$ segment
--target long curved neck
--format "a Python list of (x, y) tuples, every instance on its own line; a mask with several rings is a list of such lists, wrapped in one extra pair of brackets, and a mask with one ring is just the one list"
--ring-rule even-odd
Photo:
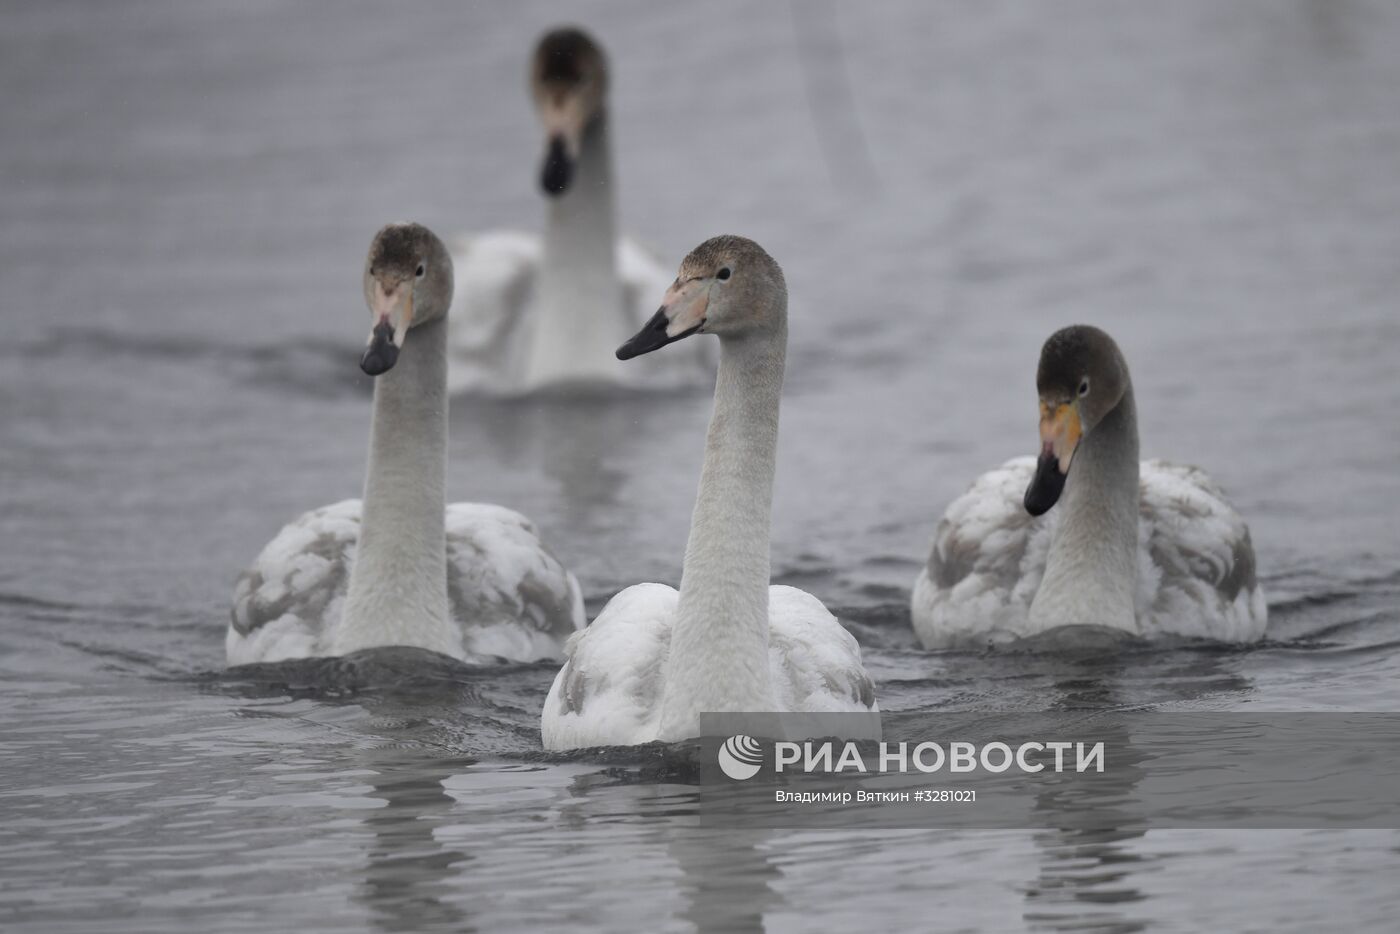
[(666, 666), (660, 738), (673, 739), (696, 735), (700, 712), (772, 710), (774, 706), (768, 656), (771, 511), (781, 392), (785, 361), (786, 330), (784, 326), (774, 333), (722, 342), (714, 405), (700, 482), (683, 569), (679, 600)]
[(616, 267), (616, 240), (611, 150), (606, 114), (599, 114), (583, 133), (573, 179), (567, 191), (549, 201), (538, 292), (539, 312), (535, 319), (525, 371), (526, 389), (549, 380), (611, 379), (619, 366), (612, 352), (634, 322), (624, 322), (621, 290)]
[(1130, 384), (1119, 403), (1084, 439), (1075, 454), (1058, 509), (1064, 511), (1050, 547), (1045, 574), (1028, 614), (1033, 631), (1069, 624), (1090, 624), (1138, 633), (1135, 606), (1137, 570), (1139, 499), (1139, 441), (1133, 392)]
[(407, 336), (395, 367), (375, 380), (368, 470), (362, 508), (361, 529), (342, 620), (334, 641), (335, 655), (375, 646), (411, 645), (461, 657), (461, 642), (449, 615), (446, 579), (445, 488), (447, 428), (446, 365), (446, 318), (413, 327)]

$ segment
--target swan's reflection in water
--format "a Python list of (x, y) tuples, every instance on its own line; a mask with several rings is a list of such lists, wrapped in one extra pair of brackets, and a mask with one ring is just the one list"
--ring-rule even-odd
[[(479, 745), (492, 720), (464, 717), (463, 709), (433, 694), (431, 707), (442, 715), (424, 718), (425, 701), (410, 708), (382, 699), (373, 704), (375, 745), (352, 750), (347, 766), (381, 807), (358, 813), (369, 838), (354, 895), (379, 931), (492, 929), (505, 917), (527, 918), (541, 909), (535, 899), (567, 899), (567, 916), (580, 925), (709, 931), (762, 931), (774, 916), (792, 914), (786, 891), (809, 883), (785, 877), (781, 831), (700, 827), (697, 788), (645, 752), (552, 763), (478, 762), (459, 752)], [(1140, 843), (1147, 830), (1138, 801), (1152, 748), (1134, 750), (1132, 728), (1107, 717), (1094, 734), (1118, 751), (1103, 779), (1088, 790), (1046, 783), (1033, 803), (1046, 829), (1029, 831), (1035, 867), (1022, 876), (1020, 918), (1030, 930), (1136, 932), (1154, 915), (1142, 881), (1159, 863)], [(1096, 723), (1102, 712), (1166, 705), (1191, 708), (1214, 698), (1250, 690), (1231, 652), (1042, 655), (1023, 659), (1021, 691), (1031, 682), (1039, 709), (1081, 712)], [(537, 895), (511, 893), (510, 880), (543, 864), (552, 866), (557, 879)], [(618, 880), (654, 894), (643, 902), (618, 901)], [(874, 847), (894, 860), (902, 844), (877, 832)], [(522, 721), (504, 746), (519, 749), (534, 726)]]
[(1144, 929), (1145, 922), (1130, 915), (1128, 908), (1148, 898), (1137, 886), (1137, 878), (1149, 860), (1130, 849), (1147, 831), (1145, 820), (1134, 805), (1134, 791), (1147, 773), (1140, 763), (1144, 757), (1132, 750), (1129, 730), (1111, 725), (1094, 730), (1094, 740), (1103, 740), (1113, 750), (1125, 749), (1088, 792), (1060, 788), (1051, 782), (1036, 798), (1035, 811), (1050, 815), (1047, 821), (1058, 826), (1032, 834), (1039, 859), (1039, 874), (1025, 891), (1024, 918), (1031, 930), (1063, 931), (1076, 930), (1127, 933)]
[(1130, 916), (1130, 906), (1146, 901), (1147, 896), (1133, 884), (1134, 877), (1148, 867), (1149, 858), (1129, 852), (1130, 843), (1145, 836), (1145, 830), (1126, 828), (1084, 828), (1050, 831), (1035, 834), (1035, 842), (1041, 855), (1041, 872), (1026, 892), (1026, 905), (1023, 917), (1029, 929), (1037, 931), (1093, 931), (1108, 934), (1127, 934), (1147, 929), (1147, 920)]
[[(382, 807), (358, 812), (369, 837), (353, 900), (364, 907), (375, 930), (389, 932), (496, 930), (504, 916), (516, 917), (523, 924), (543, 906), (535, 900), (549, 898), (557, 919), (560, 908), (582, 927), (593, 929), (602, 921), (614, 928), (695, 930), (701, 932), (762, 932), (766, 915), (784, 902), (774, 889), (780, 874), (764, 846), (772, 832), (698, 827), (695, 787), (654, 781), (630, 767), (606, 768), (584, 763), (547, 766), (477, 764), (473, 759), (444, 758), (438, 750), (391, 746), (356, 750), (355, 777), (366, 785), (365, 796), (384, 802)], [(553, 865), (559, 876), (549, 895), (509, 891), (509, 881), (516, 872), (538, 872), (541, 859)], [(525, 810), (536, 817), (533, 828), (505, 840), (498, 835), (502, 821), (518, 822)], [(623, 884), (669, 894), (639, 903), (622, 897)], [(502, 818), (502, 808), (520, 813)]]
[(782, 873), (771, 861), (765, 845), (773, 834), (760, 830), (725, 830), (676, 826), (667, 829), (667, 851), (683, 874), (677, 885), (685, 903), (677, 915), (693, 924), (697, 932), (734, 932), (738, 934), (758, 934), (765, 930), (764, 916), (785, 902), (774, 888)]
[(774, 832), (762, 829), (709, 828), (699, 825), (697, 789), (692, 785), (635, 783), (633, 777), (621, 781), (611, 773), (591, 771), (576, 777), (558, 803), (561, 824), (583, 837), (591, 828), (595, 831), (600, 818), (627, 808), (626, 820), (637, 822), (643, 831), (641, 842), (645, 851), (663, 851), (671, 860), (666, 874), (681, 873), (672, 885), (680, 900), (670, 905), (658, 901), (651, 909), (651, 919), (646, 929), (674, 928), (667, 918), (681, 919), (701, 934), (712, 932), (763, 932), (767, 913), (786, 903), (775, 887), (781, 875), (766, 846)]
[(448, 898), (458, 889), (452, 880), (471, 871), (470, 864), (477, 857), (444, 844), (435, 836), (435, 828), (448, 821), (457, 803), (445, 790), (444, 781), (470, 764), (469, 760), (446, 759), (405, 749), (390, 748), (362, 750), (366, 781), (372, 788), (372, 795), (385, 801), (384, 807), (366, 812), (363, 825), (373, 834), (367, 852), (368, 864), (356, 899), (367, 908), (376, 930), (398, 933), (431, 930), (476, 931), (464, 910)]
[[(691, 476), (697, 473), (711, 397), (709, 392), (617, 392), (609, 394), (563, 393), (522, 400), (454, 399), (452, 403), (452, 437), (462, 439), (462, 450), (454, 448), (452, 457), (483, 463), (482, 478), (537, 469), (553, 484), (562, 507), (563, 526), (587, 532), (602, 532), (620, 521), (615, 509), (626, 502), (638, 502), (636, 483), (647, 489), (647, 474), (667, 474), (679, 468), (688, 488)], [(636, 521), (630, 510), (623, 520)]]
[[(1053, 828), (1035, 832), (1033, 838), (1039, 858), (1039, 874), (1025, 889), (1024, 919), (1031, 931), (1090, 931), (1105, 934), (1129, 934), (1147, 929), (1151, 913), (1145, 905), (1148, 897), (1137, 885), (1141, 876), (1153, 868), (1157, 857), (1142, 854), (1135, 844), (1148, 834), (1147, 823), (1136, 800), (1136, 791), (1147, 775), (1151, 749), (1135, 748), (1131, 728), (1108, 718), (1094, 728), (1093, 737), (1116, 751), (1112, 763), (1088, 791), (1047, 784), (1037, 797), (1035, 808)], [(1223, 663), (1223, 654), (1204, 652), (1193, 656), (1160, 658), (1153, 652), (1124, 657), (1101, 676), (1087, 679), (1077, 672), (1053, 683), (1050, 710), (1124, 710), (1138, 703), (1144, 680), (1172, 696), (1153, 701), (1195, 702), (1205, 697), (1248, 690), (1249, 681)], [(1142, 672), (1142, 667), (1163, 669), (1159, 672)]]

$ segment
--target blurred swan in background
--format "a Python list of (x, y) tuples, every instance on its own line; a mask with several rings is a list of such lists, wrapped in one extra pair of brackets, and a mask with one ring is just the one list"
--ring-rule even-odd
[(226, 648), (230, 665), (345, 654), (370, 647), (415, 646), (463, 660), (483, 655), (525, 660), (559, 656), (560, 643), (585, 621), (578, 582), (541, 543), (530, 520), (502, 506), (461, 503), (444, 506), (447, 433), (446, 362), (447, 313), (453, 290), (453, 268), (445, 246), (430, 230), (417, 224), (386, 225), (374, 238), (363, 270), (364, 293), (373, 317), (371, 337), (359, 365), (375, 382), (368, 469), (363, 501), (348, 500), (304, 514), (279, 532), (237, 581)]
[(702, 243), (687, 257), (656, 315), (616, 355), (629, 360), (696, 333), (717, 334), (721, 349), (713, 412), (679, 592), (665, 584), (637, 584), (617, 594), (589, 627), (568, 640), (565, 663), (553, 683), (542, 713), (542, 743), (553, 750), (677, 740), (698, 735), (700, 712), (875, 712), (878, 708), (856, 641), (815, 597), (793, 587), (770, 586), (770, 526), (780, 401), (787, 342), (787, 295), (782, 270), (755, 242), (725, 235)]
[(912, 596), (912, 623), (926, 648), (1004, 642), (1075, 624), (1103, 627), (1147, 639), (1164, 636), (1192, 637), (1239, 643), (1260, 639), (1267, 623), (1266, 599), (1256, 580), (1254, 551), (1247, 526), (1212, 480), (1201, 469), (1154, 460), (1140, 463), (1134, 395), (1126, 361), (1111, 336), (1094, 327), (1076, 326), (1059, 330), (1044, 344), (1038, 370), (1042, 446), (1039, 458), (1016, 458), (981, 476), (966, 493), (950, 505), (938, 527), (926, 568), (919, 574)]
[(453, 250), (459, 283), (451, 320), (450, 390), (514, 396), (548, 388), (631, 386), (662, 388), (704, 384), (714, 373), (714, 360), (707, 346), (688, 347), (671, 366), (649, 362), (626, 368), (614, 358), (613, 349), (652, 316), (654, 299), (672, 280), (668, 272), (633, 240), (617, 236), (612, 158), (607, 109), (608, 71), (603, 50), (585, 33), (568, 27), (544, 34), (535, 50), (530, 73), (531, 91), (548, 146), (539, 181), (549, 200), (544, 237), (518, 232), (491, 232), (465, 240)]

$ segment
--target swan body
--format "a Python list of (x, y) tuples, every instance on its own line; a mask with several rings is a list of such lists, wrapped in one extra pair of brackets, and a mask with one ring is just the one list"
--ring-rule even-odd
[[(672, 367), (641, 359), (634, 366), (622, 367), (612, 353), (617, 343), (640, 328), (655, 313), (655, 296), (664, 292), (674, 278), (642, 244), (624, 234), (615, 239), (616, 297), (588, 304), (581, 298), (562, 301), (555, 307), (589, 326), (587, 337), (575, 336), (571, 345), (547, 346), (540, 331), (553, 326), (542, 303), (545, 255), (542, 237), (522, 231), (496, 231), (458, 240), (451, 251), (461, 276), (449, 321), (451, 329), (449, 392), (511, 397), (572, 385), (678, 390), (696, 386), (713, 377), (714, 357), (701, 342)], [(606, 336), (606, 345), (582, 352), (575, 348), (593, 343), (593, 335)]]
[[(557, 750), (610, 745), (639, 745), (661, 738), (664, 661), (670, 646), (680, 594), (676, 589), (660, 583), (636, 584), (616, 594), (588, 628), (574, 635), (564, 651), (569, 661), (556, 679), (546, 700), (542, 721), (544, 747)], [(794, 587), (773, 585), (768, 592), (769, 645), (766, 660), (772, 693), (754, 700), (752, 709), (839, 713), (874, 710), (873, 684), (863, 672), (858, 644), (816, 597)]]
[(376, 321), (360, 367), (376, 378), (365, 496), (308, 512), (279, 532), (237, 581), (226, 646), (230, 665), (345, 654), (370, 647), (415, 646), (465, 660), (485, 655), (524, 660), (558, 656), (561, 643), (584, 621), (579, 584), (543, 545), (530, 521), (509, 509), (481, 504), (444, 504), (447, 427), (445, 315), (452, 291), (452, 262), (440, 240), (420, 225), (389, 225), (376, 235), (364, 269), (365, 294)]
[(709, 348), (699, 341), (681, 350), (669, 366), (651, 361), (624, 367), (611, 351), (653, 315), (652, 299), (666, 288), (672, 276), (634, 240), (617, 235), (610, 137), (606, 109), (607, 71), (604, 53), (591, 38), (572, 28), (548, 32), (536, 48), (531, 71), (531, 90), (549, 142), (540, 183), (550, 202), (543, 236), (512, 232), (489, 233), (461, 241), (454, 250), (459, 289), (451, 317), (450, 390), (513, 397), (543, 390), (609, 387), (676, 388), (703, 384), (713, 373), (714, 361)]
[[(533, 524), (520, 513), (497, 505), (454, 502), (445, 508), (447, 608), (454, 625), (443, 643), (423, 646), (462, 660), (491, 657), (525, 660), (559, 657), (561, 645), (581, 623), (584, 608), (578, 583), (541, 542)], [(283, 528), (239, 578), (225, 647), (230, 665), (344, 654), (339, 631), (361, 527), (361, 500), (351, 499), (307, 512)], [(385, 645), (419, 645), (412, 627), (388, 622), (380, 634)]]
[(1097, 329), (1079, 326), (1058, 331), (1046, 344), (1040, 367), (1042, 453), (1039, 458), (1016, 458), (983, 475), (948, 508), (937, 529), (928, 561), (916, 580), (911, 599), (911, 621), (923, 645), (932, 648), (1007, 642), (1072, 625), (1090, 625), (1146, 639), (1174, 636), (1244, 643), (1261, 638), (1268, 620), (1265, 598), (1256, 578), (1255, 558), (1248, 528), (1217, 485), (1201, 469), (1154, 460), (1139, 463), (1135, 402), (1126, 363), (1110, 337)]
[(546, 700), (541, 720), (543, 744), (550, 750), (677, 740), (699, 735), (699, 715), (706, 712), (836, 712), (873, 714), (878, 708), (856, 641), (815, 598), (791, 587), (770, 586), (769, 536), (780, 395), (786, 347), (786, 292), (779, 266), (752, 241), (724, 236), (705, 242), (688, 256), (657, 314), (617, 355), (626, 360), (697, 333), (718, 333), (722, 345), (714, 408), (679, 591), (660, 584), (640, 584), (615, 595), (591, 626), (572, 637), (565, 648), (566, 660)]
[[(1138, 635), (1147, 639), (1175, 636), (1243, 643), (1260, 638), (1268, 617), (1262, 590), (1254, 580), (1254, 558), (1248, 528), (1217, 486), (1198, 468), (1151, 460), (1142, 462), (1133, 603)], [(948, 508), (937, 529), (928, 562), (915, 581), (911, 614), (917, 635), (926, 647), (939, 648), (1008, 642), (1046, 631), (1030, 622), (1029, 609), (1044, 576), (1047, 559), (1062, 513), (1053, 510), (1038, 518), (1027, 513), (1021, 500), (1036, 470), (1036, 458), (1020, 456), (984, 474)], [(1082, 617), (1093, 618), (1092, 607)]]

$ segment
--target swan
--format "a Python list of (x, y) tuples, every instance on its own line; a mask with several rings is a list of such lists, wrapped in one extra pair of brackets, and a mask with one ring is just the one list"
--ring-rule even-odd
[(786, 288), (780, 267), (759, 245), (740, 237), (722, 236), (704, 242), (687, 256), (655, 316), (615, 353), (619, 359), (631, 359), (697, 333), (717, 334), (721, 350), (714, 405), (679, 591), (659, 583), (637, 584), (616, 594), (590, 626), (571, 637), (565, 647), (566, 661), (553, 682), (542, 713), (542, 740), (547, 750), (679, 740), (698, 735), (701, 712), (873, 712), (879, 709), (856, 641), (815, 597), (791, 586), (770, 586), (770, 524), (780, 399), (787, 339)]
[(713, 377), (714, 361), (710, 348), (698, 341), (668, 366), (648, 360), (628, 368), (615, 359), (612, 350), (651, 316), (650, 300), (668, 286), (671, 275), (634, 240), (616, 235), (612, 156), (606, 105), (608, 76), (605, 54), (592, 37), (569, 27), (544, 34), (535, 50), (530, 75), (532, 96), (548, 142), (539, 182), (549, 201), (544, 237), (515, 232), (486, 233), (459, 243), (454, 251), (459, 287), (451, 318), (450, 391), (516, 396), (551, 388), (630, 386), (673, 388), (699, 385)]
[(225, 651), (230, 665), (345, 654), (370, 647), (415, 646), (463, 660), (487, 654), (525, 661), (558, 656), (561, 642), (584, 622), (581, 592), (575, 579), (542, 544), (532, 523), (522, 515), (500, 506), (464, 503), (443, 506), (447, 443), (446, 314), (453, 289), (453, 264), (441, 240), (418, 224), (391, 224), (376, 233), (364, 266), (363, 289), (374, 322), (360, 368), (375, 379), (368, 465), (363, 501), (347, 500), (306, 513), (281, 530), (237, 581)]
[(1110, 335), (1092, 326), (1071, 326), (1054, 333), (1043, 345), (1037, 376), (1042, 447), (1039, 458), (1018, 457), (981, 476), (946, 512), (936, 531), (928, 562), (917, 578), (911, 598), (912, 623), (926, 648), (1003, 642), (1074, 624), (1102, 627), (1146, 639), (1172, 635), (1239, 643), (1260, 639), (1267, 623), (1267, 606), (1255, 572), (1255, 558), (1248, 526), (1202, 469), (1155, 460), (1139, 463), (1136, 408), (1128, 365)]

